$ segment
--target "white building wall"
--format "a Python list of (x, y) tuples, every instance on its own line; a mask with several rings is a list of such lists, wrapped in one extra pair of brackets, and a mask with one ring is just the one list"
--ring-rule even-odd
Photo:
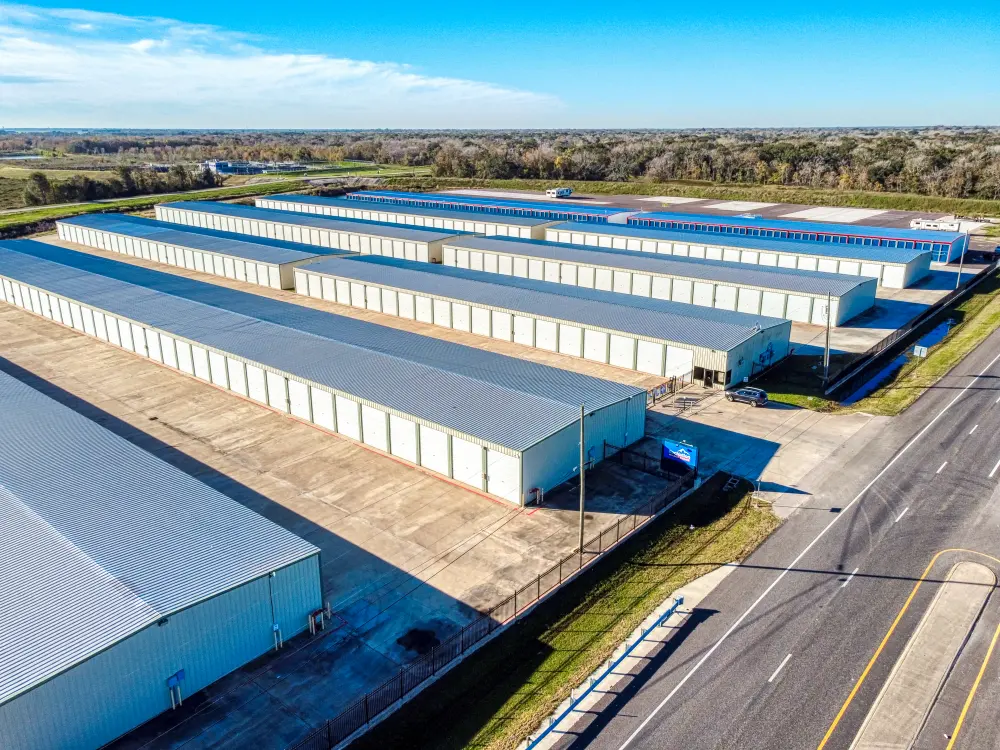
[(191, 607), (172, 614), (46, 682), (0, 706), (0, 746), (6, 750), (89, 750), (100, 747), (172, 707), (166, 680), (183, 669), (182, 697), (186, 698), (275, 647), (272, 605), (284, 640), (308, 629), (308, 616), (322, 606), (318, 554), (275, 572), (274, 577), (261, 577)]

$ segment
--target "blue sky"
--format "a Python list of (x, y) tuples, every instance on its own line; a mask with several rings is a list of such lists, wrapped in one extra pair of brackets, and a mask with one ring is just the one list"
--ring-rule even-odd
[(0, 5), (0, 126), (292, 128), (633, 127), (740, 127), (965, 124), (1000, 124), (1000, 14), (996, 3), (850, 2), (819, 8), (819, 3), (672, 3), (486, 2), (233, 2), (83, 2), (79, 4)]

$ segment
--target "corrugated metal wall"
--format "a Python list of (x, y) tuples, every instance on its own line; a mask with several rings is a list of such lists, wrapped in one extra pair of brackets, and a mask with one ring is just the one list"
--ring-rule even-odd
[[(275, 578), (262, 577), (168, 617), (163, 625), (153, 625), (0, 707), (0, 746), (5, 750), (87, 750), (101, 746), (172, 707), (166, 679), (183, 669), (182, 696), (189, 696), (273, 648), (271, 589), (273, 585), (284, 621), (283, 634), (287, 638), (308, 628), (308, 615), (322, 605), (317, 555), (277, 572)], [(59, 619), (45, 626), (73, 628), (73, 612), (60, 612)]]

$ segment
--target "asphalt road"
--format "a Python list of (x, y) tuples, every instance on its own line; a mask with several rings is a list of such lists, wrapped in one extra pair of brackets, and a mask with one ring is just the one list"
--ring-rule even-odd
[[(670, 643), (615, 696), (606, 696), (602, 711), (577, 724), (575, 737), (567, 736), (558, 746), (599, 750), (732, 749), (848, 748), (896, 660), (949, 567), (961, 559), (976, 559), (1000, 573), (1000, 562), (956, 548), (1000, 556), (1000, 402), (1000, 332), (996, 332), (952, 372), (866, 447), (853, 467), (811, 500), (700, 605)], [(1000, 598), (994, 593), (920, 737), (918, 747), (945, 748), (1000, 620)], [(970, 705), (955, 748), (1000, 747), (995, 729), (1000, 703), (999, 646)]]

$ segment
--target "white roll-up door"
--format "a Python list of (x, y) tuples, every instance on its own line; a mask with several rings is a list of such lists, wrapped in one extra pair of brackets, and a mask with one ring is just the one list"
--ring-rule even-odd
[(361, 409), (362, 423), (362, 440), (366, 444), (384, 451), (388, 451), (387, 418), (387, 414), (380, 410), (362, 403)]
[(449, 477), (449, 468), (448, 447), (449, 441), (448, 435), (443, 432), (420, 424), (420, 465)]
[(535, 346), (534, 325), (534, 319), (522, 316), (514, 315), (514, 342), (530, 346)]
[(535, 329), (535, 346), (549, 351), (557, 351), (558, 347), (558, 342), (557, 338), (558, 330), (558, 326), (555, 322), (539, 319), (537, 319)]
[(692, 302), (693, 290), (693, 284), (690, 280), (682, 279), (674, 279), (672, 284), (671, 295), (671, 301), (686, 303), (690, 304)]
[(757, 314), (760, 308), (761, 294), (760, 290), (744, 288), (740, 288), (738, 294), (737, 310), (746, 313)]
[(260, 403), (268, 403), (264, 370), (254, 365), (248, 364), (246, 366), (247, 394), (250, 398)]
[(560, 283), (571, 285), (577, 285), (577, 281), (578, 275), (576, 266), (572, 264), (562, 263), (560, 269)]
[(693, 287), (693, 303), (697, 305), (705, 306), (709, 307), (713, 306), (714, 292), (714, 286), (712, 283), (698, 282), (694, 282)]
[(839, 262), (837, 259), (825, 258), (818, 258), (818, 270), (822, 272), (837, 273), (838, 271)]
[(577, 277), (578, 285), (587, 288), (595, 288), (595, 270), (593, 267), (585, 266), (580, 266), (578, 272)]
[(415, 303), (416, 320), (422, 322), (433, 323), (433, 305), (430, 297), (416, 296)]
[(442, 264), (449, 266), (456, 266), (456, 250), (454, 247), (446, 246), (442, 248)]
[(549, 282), (556, 283), (560, 282), (560, 270), (558, 262), (545, 261), (543, 274), (544, 276), (544, 280)]
[(328, 430), (335, 431), (336, 426), (334, 416), (333, 395), (326, 391), (315, 387), (311, 387), (310, 392), (312, 412), (312, 421), (316, 424)]
[(777, 265), (778, 259), (777, 254), (762, 252), (759, 255), (759, 264), (763, 266), (768, 266), (773, 267)]
[(561, 324), (558, 329), (559, 341), (558, 349), (560, 353), (579, 357), (582, 356), (582, 328), (565, 324)]
[(483, 489), (483, 447), (474, 443), (452, 436), (452, 447), (453, 479), (479, 489)]
[(651, 297), (663, 300), (670, 300), (671, 279), (668, 277), (657, 276), (652, 278), (651, 291)]
[(434, 298), (432, 311), (434, 324), (444, 327), (451, 327), (451, 301)]
[(209, 350), (208, 355), (212, 378), (212, 382), (218, 386), (228, 388), (228, 381), (225, 357), (219, 353)]
[(210, 383), (211, 381), (208, 353), (204, 348), (196, 345), (192, 345), (193, 361), (193, 367), (195, 376)]
[(413, 463), (417, 463), (417, 426), (413, 421), (390, 413), (390, 453)]
[(762, 292), (760, 315), (782, 318), (785, 318), (785, 303), (786, 295), (782, 293), (766, 291)]
[(159, 334), (160, 344), (160, 348), (162, 357), (161, 361), (165, 364), (175, 369), (178, 367), (176, 353), (175, 342), (173, 338), (165, 334)]
[(779, 254), (778, 259), (778, 266), (786, 268), (797, 268), (798, 256), (792, 255)]
[(608, 334), (604, 332), (586, 329), (584, 333), (584, 357), (589, 360), (608, 363)]
[(715, 307), (728, 310), (735, 310), (737, 299), (737, 287), (720, 285), (716, 287), (715, 300)]
[[(95, 336), (104, 342), (109, 340), (107, 325), (107, 320), (103, 313), (94, 310)], [(47, 317), (51, 317), (51, 309), (49, 305), (49, 298), (47, 294), (43, 294), (41, 299), (43, 310)]]
[(795, 295), (788, 295), (785, 317), (793, 321), (809, 323), (810, 318), (812, 298)]
[(339, 433), (357, 440), (361, 440), (361, 428), (359, 408), (359, 403), (338, 395), (335, 398), (337, 428)]
[(861, 271), (860, 272), (861, 262), (841, 260), (836, 272), (841, 274), (850, 275), (860, 275)]
[(498, 311), (492, 311), (491, 315), (492, 319), (492, 337), (507, 341), (512, 341), (512, 314)]
[(626, 294), (631, 292), (631, 273), (624, 271), (619, 271), (615, 270), (613, 273), (613, 291)]
[(305, 384), (292, 379), (287, 380), (290, 411), (292, 415), (304, 420), (311, 421), (309, 391), (309, 387)]
[(476, 334), (486, 336), (490, 336), (490, 319), (491, 311), (487, 309), (474, 306), (471, 310), (471, 331)]
[(818, 325), (826, 325), (827, 321), (827, 299), (823, 298), (814, 298), (812, 304), (811, 323)]
[(520, 458), (496, 451), (487, 449), (487, 492), (511, 502), (520, 503)]
[(875, 263), (866, 263), (862, 262), (860, 275), (873, 278), (880, 279), (881, 275), (882, 265)]
[(191, 345), (183, 341), (177, 340), (175, 344), (178, 362), (178, 368), (182, 371), (189, 374), (194, 374), (194, 364)]
[[(118, 319), (118, 327), (120, 338), (120, 346), (126, 349), (135, 352), (135, 347), (133, 341), (132, 328), (131, 324), (124, 320)], [(72, 325), (72, 319), (67, 303), (65, 311), (63, 308), (63, 300), (60, 300), (60, 309), (63, 314), (63, 322)]]
[(498, 272), (503, 275), (514, 275), (514, 260), (511, 256), (499, 255), (498, 258)]
[(900, 265), (885, 265), (883, 269), (881, 282), (883, 286), (891, 288), (904, 288), (905, 267)]
[(666, 360), (664, 374), (665, 377), (676, 377), (683, 378), (693, 372), (693, 362), (694, 354), (693, 350), (672, 346), (668, 346), (666, 352)]
[(471, 331), (471, 315), (470, 306), (464, 304), (452, 303), (452, 319), (451, 323), (453, 328), (460, 330), (467, 331)]
[(706, 258), (714, 260), (723, 260), (723, 253), (722, 248), (710, 246), (706, 248)]
[(415, 300), (414, 295), (402, 292), (398, 292), (398, 300), (399, 316), (410, 319), (415, 319)]
[(614, 334), (610, 334), (610, 364), (630, 369), (635, 369), (635, 346), (636, 340), (631, 338), (621, 336)]
[(268, 403), (271, 407), (286, 413), (289, 411), (288, 401), (287, 380), (282, 376), (267, 370), (266, 374)]
[(652, 278), (648, 275), (636, 273), (632, 275), (632, 294), (638, 296), (651, 297), (651, 286)]
[(741, 252), (739, 249), (729, 248), (723, 248), (723, 260), (730, 262), (739, 262), (741, 256)]
[(528, 277), (537, 280), (544, 280), (544, 266), (543, 261), (534, 259), (528, 259)]
[(637, 344), (636, 363), (636, 370), (655, 375), (661, 375), (663, 372), (664, 344), (642, 340), (638, 340)]
[(245, 396), (249, 394), (246, 381), (246, 375), (244, 363), (243, 362), (226, 357), (226, 364), (230, 388), (235, 392)]
[(521, 257), (515, 257), (513, 260), (513, 275), (518, 277), (527, 278), (529, 274), (528, 265), (528, 259)]
[(159, 336), (158, 332), (144, 328), (144, 337), (146, 345), (147, 356), (157, 362), (162, 362), (162, 352), (161, 352)]
[(386, 289), (381, 289), (381, 296), (382, 312), (389, 315), (398, 316), (398, 308), (397, 291)]
[(759, 261), (759, 253), (756, 251), (742, 250), (740, 259), (743, 264), (757, 264)]
[(610, 269), (597, 268), (599, 269), (595, 269), (595, 283), (594, 288), (606, 291), (612, 291), (613, 287), (613, 275)]
[(798, 260), (798, 268), (804, 270), (817, 270), (818, 260), (816, 257), (810, 256), (800, 256)]

